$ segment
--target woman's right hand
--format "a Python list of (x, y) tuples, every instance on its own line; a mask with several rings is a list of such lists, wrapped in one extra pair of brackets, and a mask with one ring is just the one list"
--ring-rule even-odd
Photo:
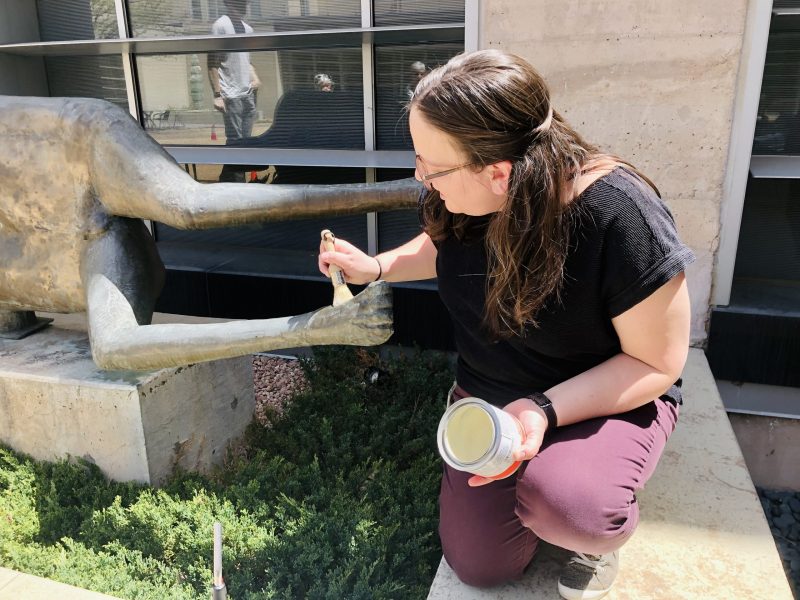
[(325, 276), (330, 278), (328, 266), (332, 264), (338, 266), (342, 271), (347, 283), (359, 285), (367, 284), (375, 281), (381, 270), (375, 257), (370, 256), (348, 242), (344, 240), (336, 238), (334, 242), (335, 251), (327, 251), (321, 241), (320, 246), (320, 253), (318, 257), (318, 263), (319, 269)]

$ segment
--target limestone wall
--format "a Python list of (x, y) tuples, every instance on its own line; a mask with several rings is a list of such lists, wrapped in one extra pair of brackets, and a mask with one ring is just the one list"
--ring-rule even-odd
[(683, 240), (693, 248), (699, 260), (688, 271), (693, 307), (692, 343), (704, 343), (714, 261), (718, 244), (720, 207), (730, 134), (738, 68), (747, 11), (747, 0), (706, 0), (702, 3), (671, 0), (526, 0), (485, 0), (481, 1), (480, 48), (498, 47), (519, 54), (531, 62), (550, 82), (556, 108), (591, 141), (630, 160), (655, 181), (676, 218)]

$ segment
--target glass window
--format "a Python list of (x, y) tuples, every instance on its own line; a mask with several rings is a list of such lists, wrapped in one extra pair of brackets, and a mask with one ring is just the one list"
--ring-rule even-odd
[[(360, 0), (226, 0), (185, 0), (179, 3), (165, 0), (129, 0), (128, 4), (133, 37), (162, 37), (192, 35), (206, 35), (218, 32), (221, 27), (239, 29), (242, 20), (254, 33), (360, 27)], [(238, 33), (250, 33), (249, 29), (242, 27)]]
[[(332, 49), (145, 56), (136, 57), (141, 94), (144, 128), (161, 144), (220, 145), (226, 144), (253, 147), (364, 149), (364, 129), (361, 48)], [(223, 70), (228, 69), (229, 91), (220, 82), (225, 113), (216, 110), (209, 80), (209, 66), (220, 71), (219, 77), (224, 78)], [(253, 77), (246, 67), (248, 59), (261, 84), (254, 94), (247, 90)], [(315, 82), (322, 74), (330, 83), (329, 91), (323, 91)]]
[[(282, 264), (264, 263), (262, 273), (276, 273), (288, 275), (317, 275), (316, 260), (307, 265), (308, 256), (316, 256), (319, 245), (320, 231), (326, 228), (362, 248), (367, 249), (367, 236), (366, 219), (364, 215), (334, 217), (294, 220), (287, 222), (268, 222), (237, 227), (202, 230), (178, 230), (160, 223), (154, 223), (155, 235), (159, 244), (168, 244), (174, 253), (179, 248), (201, 254), (219, 254), (225, 247), (236, 248), (276, 249), (282, 251)], [(365, 169), (301, 167), (286, 168), (291, 171), (285, 183), (363, 183), (366, 179)], [(225, 165), (185, 165), (187, 171), (199, 181), (209, 183), (218, 181)], [(255, 180), (250, 185), (277, 185), (276, 181), (280, 178), (280, 168), (271, 167), (263, 170), (245, 172), (246, 178)]]
[(376, 26), (395, 26), (452, 23), (463, 23), (465, 16), (465, 5), (463, 0), (440, 0), (434, 3), (429, 0), (374, 0), (374, 21)]
[(41, 41), (93, 40), (98, 39), (115, 39), (119, 37), (119, 29), (117, 21), (114, 0), (37, 0)]
[(749, 179), (743, 212), (735, 269), (735, 277), (769, 279), (789, 279), (800, 281), (800, 180)]
[(463, 51), (463, 44), (434, 44), (399, 46), (379, 46), (375, 48), (376, 141), (378, 150), (412, 149), (405, 107), (419, 79), (433, 68), (445, 63), (453, 56)]
[[(311, 149), (365, 149), (362, 47), (353, 47), (134, 55), (134, 72), (143, 128), (160, 144)], [(196, 35), (284, 32), (361, 27), (361, 0), (125, 0), (132, 37), (180, 37)], [(328, 228), (364, 249), (368, 247), (367, 217), (360, 215), (322, 219), (310, 219), (198, 231), (182, 231), (154, 222), (156, 240), (176, 255), (208, 256), (213, 263), (217, 252), (241, 257), (253, 252), (253, 270), (305, 276), (316, 274), (315, 256), (321, 229)], [(381, 46), (374, 48), (375, 121), (377, 150), (408, 150), (412, 148), (404, 107), (419, 77), (463, 50), (462, 42)], [(51, 95), (96, 97), (112, 101), (127, 110), (128, 102), (121, 56), (44, 57)], [(42, 41), (118, 39), (115, 0), (36, 0)], [(217, 165), (186, 165), (186, 170), (200, 182), (247, 181), (255, 185), (364, 183), (367, 169), (347, 168), (223, 164), (227, 150), (219, 148)], [(373, 0), (376, 27), (456, 23), (464, 22), (464, 0), (446, 0), (433, 4), (419, 0)], [(377, 237), (380, 251), (400, 245), (420, 232), (416, 209), (379, 213)], [(376, 178), (382, 181), (413, 176), (413, 169), (377, 169)], [(274, 254), (276, 258), (259, 267), (259, 261)], [(255, 77), (260, 85), (253, 91)]]
[[(753, 147), (753, 154), (762, 155), (800, 155), (800, 15), (785, 14), (773, 16), (771, 24)], [(789, 2), (775, 3), (775, 9), (786, 8), (800, 8), (800, 1), (794, 0)]]
[[(422, 232), (419, 222), (417, 209), (411, 209), (378, 213), (378, 252), (386, 251), (405, 243)], [(379, 169), (376, 174), (376, 180), (381, 181), (389, 181), (413, 177), (414, 169)]]
[(128, 102), (124, 74), (121, 57), (117, 55), (97, 56), (45, 57), (45, 64), (50, 92), (51, 96), (89, 97), (107, 100), (128, 111)]
[(337, 236), (348, 240), (363, 249), (367, 248), (366, 220), (363, 215), (342, 217), (333, 217), (322, 219), (293, 220), (289, 227), (286, 222), (257, 224), (242, 227), (214, 229), (195, 231), (177, 230), (162, 224), (155, 224), (158, 242), (178, 242), (186, 244), (194, 244), (200, 247), (218, 245), (259, 248), (272, 248), (316, 253), (319, 247), (320, 233), (323, 229), (330, 229)]
[(742, 217), (731, 296), (731, 304), (796, 311), (800, 303), (800, 180), (751, 179), (748, 183)]

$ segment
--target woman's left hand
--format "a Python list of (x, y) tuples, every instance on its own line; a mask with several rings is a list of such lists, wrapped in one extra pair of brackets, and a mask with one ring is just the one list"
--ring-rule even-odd
[[(532, 400), (528, 398), (522, 398), (512, 402), (504, 407), (505, 411), (516, 417), (523, 427), (524, 433), (522, 443), (514, 452), (513, 458), (520, 461), (529, 460), (537, 454), (541, 445), (548, 425), (547, 418), (543, 410)], [(475, 475), (468, 480), (468, 486), (475, 487), (488, 484), (495, 480)]]

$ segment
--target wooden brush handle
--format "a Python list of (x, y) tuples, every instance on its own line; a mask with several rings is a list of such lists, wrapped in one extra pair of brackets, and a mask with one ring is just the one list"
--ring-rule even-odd
[[(333, 299), (333, 306), (337, 306), (344, 303), (354, 297), (346, 284), (344, 274), (338, 265), (329, 264), (329, 271), (334, 290)], [(321, 232), (321, 236), (324, 247), (328, 251), (335, 251), (335, 247), (334, 242), (335, 238), (331, 231), (326, 229)]]
[[(334, 287), (346, 284), (344, 277), (344, 275), (338, 265), (330, 264), (329, 269), (330, 276), (333, 283)], [(331, 231), (326, 229), (321, 232), (321, 237), (324, 246), (327, 251), (335, 251), (335, 247), (334, 243), (335, 237)]]

